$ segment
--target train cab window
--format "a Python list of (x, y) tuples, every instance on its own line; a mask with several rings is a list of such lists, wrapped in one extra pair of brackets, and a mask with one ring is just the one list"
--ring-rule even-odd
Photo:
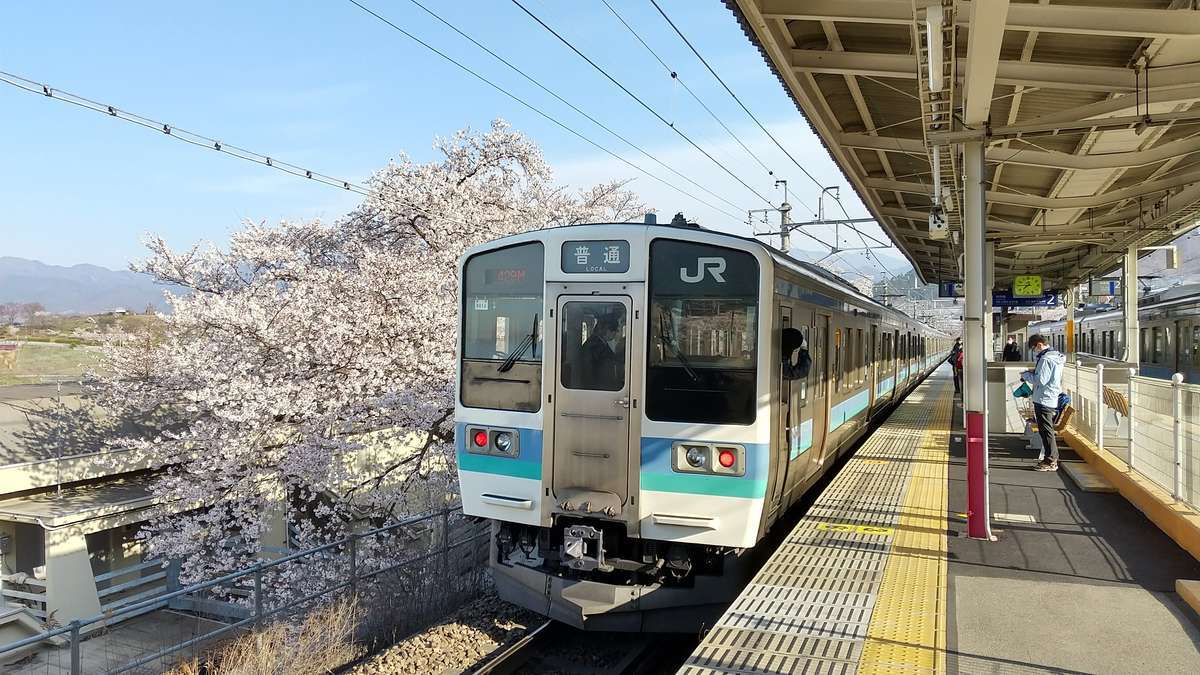
[(648, 331), (646, 389), (646, 413), (652, 420), (720, 424), (753, 424), (757, 414), (758, 297), (759, 269), (753, 255), (727, 248), (659, 238), (650, 245)]
[(543, 246), (538, 241), (477, 254), (466, 261), (463, 272), (462, 353), (460, 392), (463, 406), (530, 412), (540, 410), (541, 392), (544, 275)]
[(560, 361), (560, 378), (563, 386), (570, 389), (604, 391), (619, 391), (625, 388), (626, 372), (627, 317), (625, 306), (619, 302), (591, 301), (567, 302), (563, 307), (561, 320)]

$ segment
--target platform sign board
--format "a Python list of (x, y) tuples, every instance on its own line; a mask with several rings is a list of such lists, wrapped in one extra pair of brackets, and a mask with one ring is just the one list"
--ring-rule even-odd
[(1113, 296), (1117, 295), (1121, 292), (1119, 279), (1114, 278), (1112, 279), (1092, 279), (1089, 285), (1089, 294), (1092, 296)]
[(958, 281), (943, 281), (938, 283), (938, 297), (943, 298), (954, 298), (963, 297), (963, 283)]
[(1011, 307), (1030, 307), (1051, 308), (1060, 306), (1060, 294), (1053, 292), (1044, 292), (1041, 296), (1029, 297), (1014, 297), (1010, 291), (993, 291), (992, 305), (994, 308)]

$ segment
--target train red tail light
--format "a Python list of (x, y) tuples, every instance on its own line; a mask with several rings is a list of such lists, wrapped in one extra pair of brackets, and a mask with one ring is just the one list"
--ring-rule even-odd
[(487, 446), (488, 442), (488, 435), (486, 431), (482, 430), (476, 430), (473, 435), (473, 442), (476, 447), (482, 448)]
[(721, 466), (725, 468), (733, 467), (736, 462), (736, 454), (733, 450), (726, 448), (720, 448), (718, 455), (718, 461)]

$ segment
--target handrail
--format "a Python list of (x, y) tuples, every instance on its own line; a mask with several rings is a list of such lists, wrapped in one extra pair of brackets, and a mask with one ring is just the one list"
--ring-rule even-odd
[[(336, 549), (349, 547), (354, 542), (431, 520), (440, 517), (444, 526), (448, 523), (449, 516), (462, 508), (461, 503), (455, 503), (436, 510), (428, 511), (382, 527), (350, 535), (339, 540), (293, 553), (278, 559), (263, 562), (202, 582), (194, 584), (122, 606), (121, 604), (137, 597), (115, 601), (101, 614), (85, 619), (73, 621), (68, 625), (46, 631), (0, 647), (0, 654), (7, 653), (70, 633), (77, 637), (85, 628), (98, 623), (115, 623), (127, 615), (137, 615), (147, 610), (167, 606), (171, 600), (243, 579), (260, 575), (264, 572), (296, 560)], [(350, 586), (351, 581), (345, 581), (311, 595), (305, 602)], [(441, 546), (447, 550), (478, 539), (479, 535), (451, 544), (448, 531), (442, 534), (446, 540)], [(155, 564), (164, 564), (160, 561), (152, 560), (110, 574), (110, 578)], [(263, 616), (275, 615), (284, 608), (275, 608)], [(358, 575), (364, 578), (372, 576), (371, 571), (364, 571)], [(222, 633), (233, 626), (227, 626), (217, 632)], [(246, 624), (244, 620), (232, 625), (237, 626)], [(254, 616), (251, 621), (261, 620), (261, 616)], [(121, 607), (113, 612), (111, 606)]]

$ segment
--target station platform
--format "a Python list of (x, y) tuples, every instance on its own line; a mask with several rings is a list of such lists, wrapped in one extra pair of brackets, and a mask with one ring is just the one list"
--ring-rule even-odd
[[(1174, 592), (1175, 579), (1200, 579), (1200, 564), (1118, 494), (1082, 492), (1065, 473), (1033, 472), (1036, 458), (1019, 437), (991, 437), (991, 502), (996, 542), (966, 539), (965, 456), (961, 402), (954, 394), (946, 366), (920, 385), (855, 452), (678, 672), (685, 675), (724, 673), (1057, 673), (1200, 672), (1200, 620)], [(1063, 443), (1062, 462), (1079, 461)]]

